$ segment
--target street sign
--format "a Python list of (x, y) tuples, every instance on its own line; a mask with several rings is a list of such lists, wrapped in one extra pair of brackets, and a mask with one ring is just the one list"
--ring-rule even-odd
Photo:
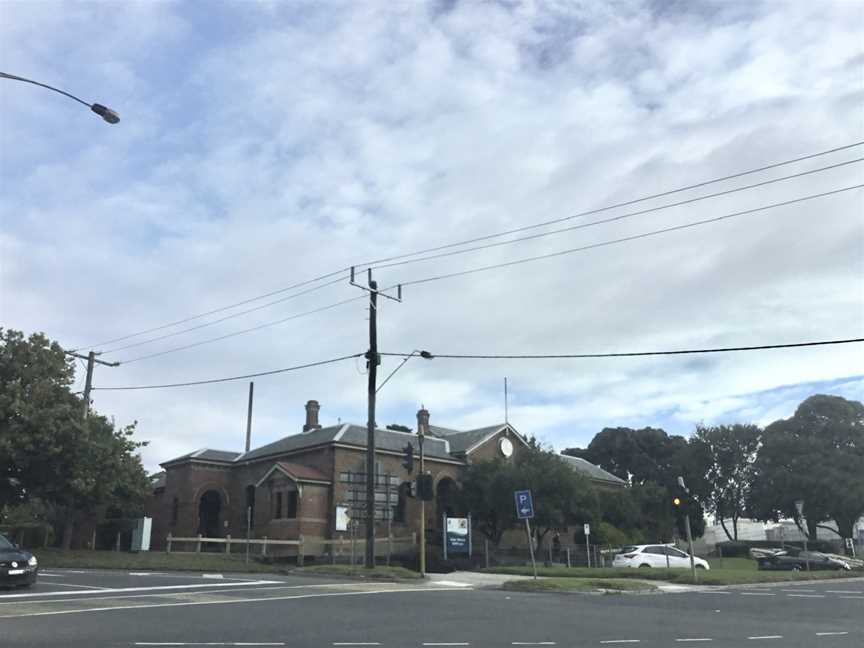
[(450, 518), (445, 516), (445, 560), (448, 555), (459, 554), (470, 554), (470, 544), (469, 518)]
[(347, 506), (336, 506), (336, 518), (335, 531), (344, 532), (348, 530), (348, 525), (351, 517)]
[(530, 490), (515, 491), (515, 497), (517, 517), (520, 519), (530, 519), (534, 517), (534, 509), (532, 495)]
[(590, 534), (590, 524), (586, 523), (584, 525), (584, 535), (589, 536)]

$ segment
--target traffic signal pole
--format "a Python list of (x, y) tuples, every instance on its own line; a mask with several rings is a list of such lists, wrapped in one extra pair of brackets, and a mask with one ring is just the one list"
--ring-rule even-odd
[[(419, 560), (421, 577), (425, 579), (426, 571), (426, 549), (425, 528), (426, 522), (425, 499), (421, 498), (420, 515), (420, 551)], [(424, 432), (423, 428), (418, 426), (418, 439), (420, 459), (420, 475), (425, 474), (424, 443)]]
[(694, 551), (690, 524), (689, 513), (685, 517), (685, 526), (688, 543), (688, 548), (690, 560), (691, 572), (694, 584), (697, 579), (696, 573), (695, 562), (693, 552)]

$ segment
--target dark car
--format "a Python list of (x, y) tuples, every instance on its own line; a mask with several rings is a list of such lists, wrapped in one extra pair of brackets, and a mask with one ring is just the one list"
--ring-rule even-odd
[(38, 563), (36, 557), (28, 551), (22, 549), (8, 539), (0, 533), (0, 587), (6, 587), (21, 586), (28, 587), (36, 582), (38, 571)]
[(759, 570), (784, 570), (803, 571), (808, 568), (808, 561), (810, 570), (847, 570), (851, 569), (848, 563), (828, 556), (819, 552), (806, 552), (794, 549), (779, 551), (769, 555), (761, 556), (757, 559)]

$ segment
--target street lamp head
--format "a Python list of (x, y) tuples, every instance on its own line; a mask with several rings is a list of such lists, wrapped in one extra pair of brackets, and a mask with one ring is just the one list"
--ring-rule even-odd
[(120, 120), (119, 115), (114, 111), (107, 107), (97, 103), (93, 103), (90, 107), (92, 111), (103, 118), (103, 120), (110, 124), (117, 124)]
[(428, 360), (429, 359), (433, 359), (434, 355), (427, 351), (423, 350), (419, 352), (420, 357), (421, 357)]
[(685, 488), (685, 484), (683, 476), (678, 476), (677, 479), (677, 483), (679, 487), (684, 488)]

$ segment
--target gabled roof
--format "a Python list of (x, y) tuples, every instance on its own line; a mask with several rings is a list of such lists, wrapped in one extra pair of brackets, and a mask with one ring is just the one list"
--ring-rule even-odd
[(559, 457), (573, 469), (577, 472), (591, 479), (621, 486), (626, 485), (626, 481), (593, 464), (582, 458), (568, 455), (560, 454)]
[[(366, 427), (352, 424), (342, 424), (284, 437), (272, 443), (259, 447), (237, 457), (236, 462), (244, 462), (324, 444), (336, 443), (366, 448), (367, 431)], [(376, 449), (401, 453), (406, 445), (410, 443), (419, 454), (418, 438), (415, 434), (383, 429), (376, 429)], [(453, 459), (449, 451), (449, 444), (446, 440), (428, 436), (424, 445), (424, 453), (427, 458)]]
[(293, 481), (299, 483), (316, 483), (330, 485), (331, 481), (321, 472), (317, 469), (299, 464), (288, 462), (276, 462), (255, 485), (259, 487), (267, 481), (274, 472), (278, 472), (286, 476)]
[(239, 457), (241, 453), (236, 452), (204, 448), (195, 451), (167, 461), (160, 464), (163, 466), (186, 460), (195, 460), (220, 463), (231, 463)]
[(450, 452), (454, 454), (464, 454), (469, 452), (505, 428), (509, 429), (524, 443), (524, 439), (508, 423), (500, 423), (495, 425), (466, 431), (462, 431), (434, 426), (430, 426), (430, 432), (447, 440), (450, 442)]

